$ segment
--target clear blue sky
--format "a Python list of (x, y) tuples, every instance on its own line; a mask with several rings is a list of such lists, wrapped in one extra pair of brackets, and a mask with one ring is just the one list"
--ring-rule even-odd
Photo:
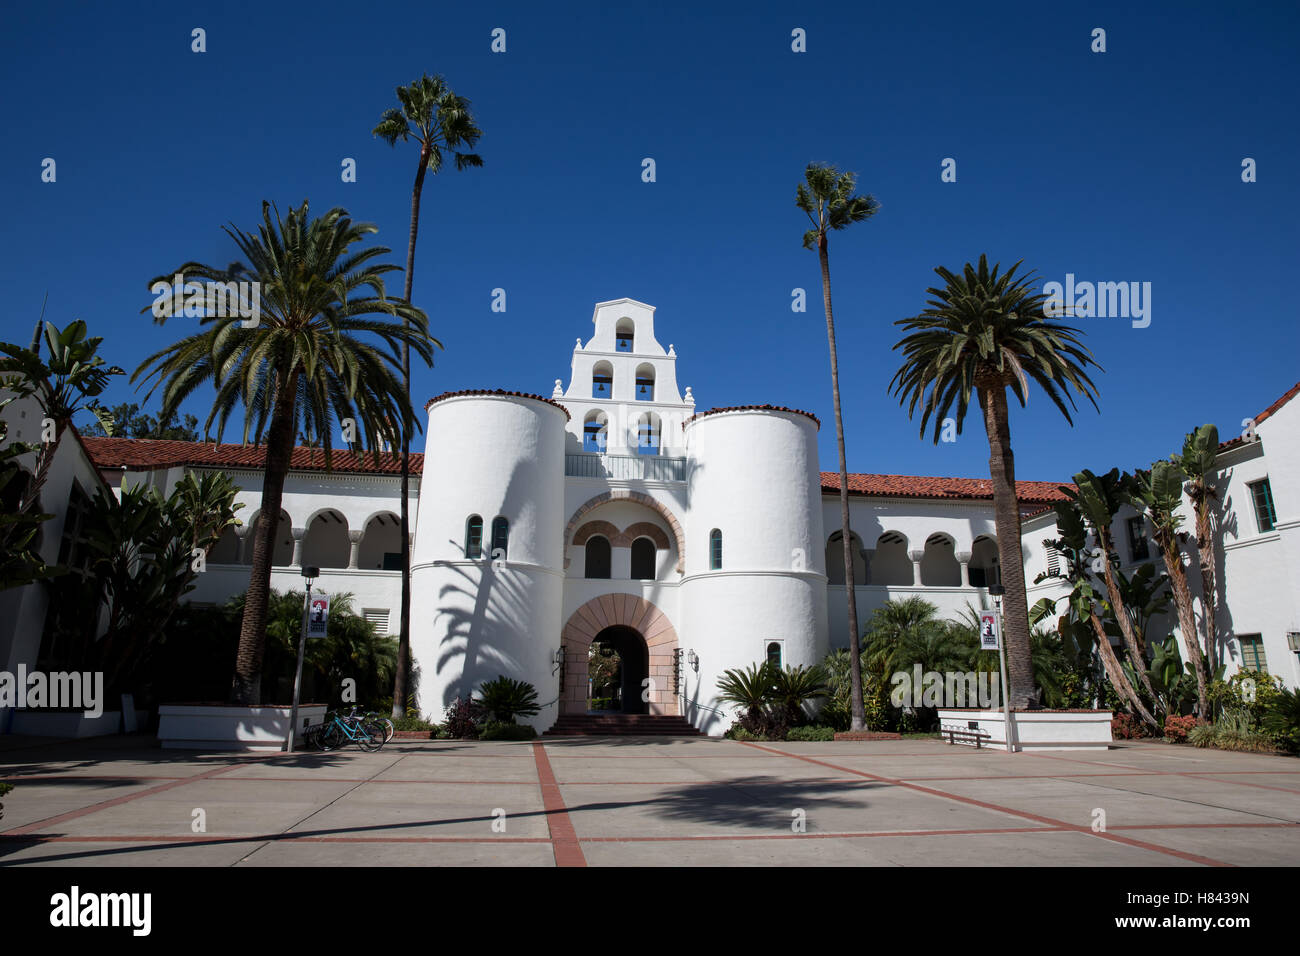
[[(590, 336), (593, 303), (628, 296), (656, 305), (660, 340), (676, 344), (680, 384), (693, 386), (700, 408), (764, 402), (806, 408), (822, 417), (821, 467), (836, 468), (826, 339), (816, 255), (799, 245), (806, 222), (792, 200), (806, 163), (825, 160), (851, 170), (882, 205), (877, 217), (833, 238), (831, 254), (850, 471), (987, 476), (987, 444), (977, 414), (955, 445), (924, 442), (886, 388), (898, 364), (896, 320), (921, 311), (937, 264), (956, 268), (984, 253), (1006, 265), (1022, 257), (1043, 279), (1152, 282), (1152, 324), (1139, 330), (1123, 319), (1078, 319), (1100, 363), (1101, 415), (1084, 405), (1071, 431), (1041, 393), (1011, 419), (1019, 478), (1063, 481), (1080, 468), (1134, 467), (1171, 453), (1193, 425), (1214, 420), (1226, 436), (1300, 379), (1296, 295), (1300, 158), (1300, 13), (1295, 3), (921, 4), (492, 4), (49, 4), (11, 6), (0, 42), (6, 121), (0, 178), (9, 224), (3, 242), (4, 339), (26, 342), (48, 291), (50, 321), (87, 320), (110, 360), (132, 371), (144, 356), (188, 332), (184, 319), (153, 325), (147, 280), (190, 259), (226, 264), (238, 256), (221, 225), (256, 226), (262, 200), (347, 208), (404, 262), (414, 147), (389, 148), (369, 134), (398, 85), (435, 71), (473, 102), (485, 168), (431, 178), (426, 188), (413, 292), (447, 349), (413, 380), (416, 404), (446, 389), (500, 387), (548, 394), (555, 378), (567, 380), (574, 338)], [(791, 289), (808, 290), (808, 312), (791, 313)], [(490, 312), (491, 289), (506, 289), (508, 312)], [(957, 159), (957, 183), (939, 181), (944, 157)], [(340, 182), (343, 158), (357, 159), (358, 182)], [(191, 53), (192, 28), (207, 30), (207, 53)], [(1257, 160), (1258, 182), (1241, 182), (1242, 158)], [(1107, 52), (1090, 52), (1092, 28), (1106, 29)], [(642, 158), (656, 159), (657, 183), (641, 182)], [(57, 160), (57, 183), (41, 182), (43, 158)], [(793, 28), (807, 31), (807, 53), (791, 52)], [(491, 32), (506, 29), (507, 52), (491, 53)], [(123, 381), (107, 401), (141, 400)]]

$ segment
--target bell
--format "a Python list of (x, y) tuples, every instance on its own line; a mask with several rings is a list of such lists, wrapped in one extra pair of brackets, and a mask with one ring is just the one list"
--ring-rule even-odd
[(648, 392), (647, 386), (641, 385), (638, 393), (645, 396)]

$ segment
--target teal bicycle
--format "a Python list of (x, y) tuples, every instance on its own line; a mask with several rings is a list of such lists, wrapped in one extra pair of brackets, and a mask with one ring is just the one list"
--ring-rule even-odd
[(358, 715), (355, 705), (347, 715), (342, 715), (336, 712), (327, 713), (325, 723), (309, 729), (307, 735), (311, 743), (320, 751), (329, 751), (341, 748), (349, 742), (356, 743), (363, 751), (372, 752), (380, 750), (386, 741), (383, 726), (364, 719)]

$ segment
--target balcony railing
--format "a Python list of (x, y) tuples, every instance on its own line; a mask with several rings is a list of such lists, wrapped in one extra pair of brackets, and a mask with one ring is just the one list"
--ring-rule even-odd
[(621, 480), (685, 481), (685, 458), (630, 455), (570, 454), (565, 456), (565, 475), (571, 477), (603, 478)]

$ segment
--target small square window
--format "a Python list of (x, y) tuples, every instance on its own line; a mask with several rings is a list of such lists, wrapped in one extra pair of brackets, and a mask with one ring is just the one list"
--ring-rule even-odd
[(1237, 637), (1241, 650), (1242, 657), (1241, 662), (1241, 669), (1268, 672), (1267, 664), (1261, 635), (1238, 635)]
[(1146, 560), (1150, 557), (1144, 517), (1139, 515), (1128, 519), (1127, 528), (1131, 558), (1134, 562)]

